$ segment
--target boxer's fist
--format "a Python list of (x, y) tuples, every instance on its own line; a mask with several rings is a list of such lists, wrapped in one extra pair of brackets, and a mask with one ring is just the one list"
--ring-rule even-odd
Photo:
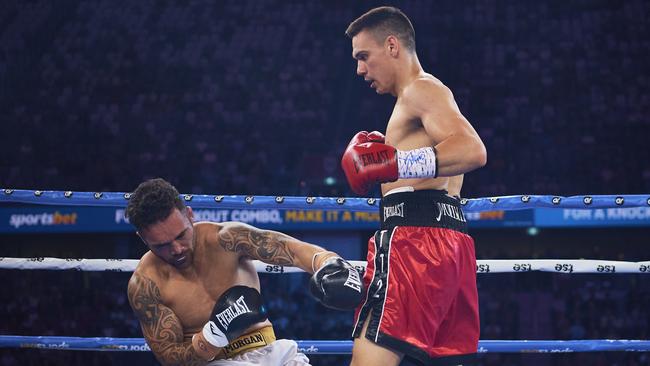
[(203, 328), (202, 332), (196, 334), (193, 338), (193, 344), (195, 349), (200, 356), (206, 359), (209, 359), (219, 350), (215, 349), (225, 347), (228, 343), (242, 334), (247, 329), (251, 326), (267, 319), (267, 312), (262, 302), (261, 294), (255, 289), (245, 286), (234, 286), (224, 292), (215, 305), (208, 321)]
[(391, 182), (398, 179), (398, 166), (396, 156), (396, 149), (383, 143), (384, 137), (381, 133), (374, 131), (370, 133), (363, 131), (356, 134), (350, 142), (342, 157), (341, 164), (349, 184), (353, 191), (359, 195), (363, 195), (367, 193), (372, 185), (376, 183)]
[(385, 141), (385, 137), (381, 132), (377, 131), (373, 131), (367, 134), (367, 138), (368, 142), (377, 142), (384, 143)]
[(349, 146), (356, 145), (368, 142), (379, 142), (384, 143), (385, 137), (381, 132), (377, 131), (368, 132), (366, 131), (360, 131), (352, 138), (348, 145)]
[(310, 290), (312, 295), (324, 305), (327, 307), (339, 310), (352, 310), (362, 301), (364, 293), (363, 286), (359, 273), (350, 263), (339, 257), (333, 257), (326, 260), (324, 264), (315, 272), (310, 281)]
[(348, 147), (354, 145), (356, 145), (364, 143), (369, 142), (368, 135), (370, 134), (366, 131), (361, 131), (357, 133), (356, 133), (350, 141), (348, 145)]

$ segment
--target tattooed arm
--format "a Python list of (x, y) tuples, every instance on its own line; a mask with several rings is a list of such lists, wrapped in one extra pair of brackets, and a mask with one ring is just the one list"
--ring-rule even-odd
[(128, 284), (128, 296), (129, 302), (139, 321), (144, 337), (158, 360), (164, 365), (189, 365), (194, 366), (205, 365), (206, 361), (199, 358), (193, 348), (191, 341), (184, 341), (182, 326), (179, 320), (172, 310), (161, 303), (160, 290), (152, 280), (135, 271)]
[(309, 273), (313, 273), (314, 269), (318, 269), (326, 258), (337, 255), (336, 253), (327, 251), (318, 246), (301, 241), (290, 236), (276, 231), (262, 230), (246, 224), (234, 222), (230, 223), (223, 223), (218, 235), (219, 244), (228, 251), (235, 252), (245, 256), (260, 260), (266, 263), (297, 267)]

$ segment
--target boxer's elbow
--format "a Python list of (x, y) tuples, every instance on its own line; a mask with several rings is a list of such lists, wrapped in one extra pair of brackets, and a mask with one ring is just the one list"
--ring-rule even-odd
[(480, 138), (476, 137), (473, 142), (471, 152), (471, 154), (469, 154), (470, 164), (472, 168), (469, 170), (474, 170), (482, 167), (487, 164), (487, 152), (485, 146)]
[(477, 168), (481, 168), (487, 164), (487, 152), (485, 147), (481, 141), (479, 150), (477, 154)]

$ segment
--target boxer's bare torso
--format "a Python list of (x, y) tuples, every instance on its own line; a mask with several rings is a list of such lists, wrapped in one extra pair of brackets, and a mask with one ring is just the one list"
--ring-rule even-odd
[[(228, 342), (259, 329), (270, 326), (263, 311), (259, 279), (252, 260), (257, 260), (273, 265), (297, 267), (311, 275), (325, 264), (338, 254), (279, 232), (261, 229), (239, 222), (195, 222), (192, 208), (182, 204), (177, 189), (162, 179), (158, 178), (142, 182), (135, 191), (127, 209), (129, 219), (137, 230), (137, 234), (149, 250), (141, 259), (129, 281), (127, 290), (129, 302), (140, 324), (145, 340), (162, 365), (205, 365), (205, 361), (226, 356)], [(251, 301), (255, 309), (246, 311), (246, 317), (237, 320), (237, 325), (210, 317), (213, 312), (222, 313), (234, 305), (224, 305), (241, 301)], [(264, 339), (273, 342), (272, 329), (266, 329)], [(213, 319), (220, 322), (221, 326), (215, 324)], [(354, 293), (360, 295), (358, 288)]]
[[(397, 98), (394, 108), (386, 129), (386, 143), (400, 150), (410, 150), (428, 146), (434, 146), (440, 142), (431, 137), (425, 128), (418, 112), (409, 98), (409, 93), (402, 92)], [(463, 176), (448, 177), (407, 179), (400, 179), (394, 182), (386, 183), (381, 185), (382, 195), (384, 195), (391, 190), (402, 187), (408, 186), (412, 187), (416, 190), (431, 189), (442, 190), (448, 190), (450, 195), (460, 195)], [(433, 84), (438, 87), (445, 87), (442, 83), (430, 74), (422, 73), (420, 77), (416, 79), (409, 85), (405, 89), (412, 87), (415, 82)]]
[[(179, 269), (167, 263), (149, 251), (143, 256), (131, 280), (141, 283), (140, 290), (141, 294), (134, 299), (159, 299), (160, 304), (170, 309), (173, 314), (169, 314), (160, 322), (166, 326), (156, 328), (161, 334), (150, 334), (151, 337), (164, 339), (167, 335), (164, 329), (181, 327), (184, 340), (190, 340), (192, 335), (200, 331), (208, 319), (217, 299), (229, 288), (236, 285), (244, 285), (260, 290), (259, 278), (250, 258), (242, 257), (237, 253), (223, 248), (230, 243), (223, 243), (218, 234), (222, 228), (221, 224), (203, 222), (194, 224), (195, 242), (192, 265), (187, 268)], [(251, 326), (246, 332), (258, 329), (271, 324), (268, 320)]]

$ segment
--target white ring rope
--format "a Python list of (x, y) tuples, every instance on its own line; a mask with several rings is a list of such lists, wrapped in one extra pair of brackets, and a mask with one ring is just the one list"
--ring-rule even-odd
[[(477, 273), (502, 273), (539, 271), (543, 272), (564, 273), (623, 273), (650, 274), (650, 261), (634, 262), (595, 260), (580, 259), (576, 260), (548, 259), (518, 259), (516, 260), (477, 260)], [(139, 261), (135, 259), (84, 259), (43, 257), (33, 258), (20, 258), (0, 257), (0, 269), (41, 270), (65, 270), (130, 272), (134, 271)], [(303, 272), (300, 268), (268, 264), (255, 260), (254, 264), (257, 272), (264, 273), (294, 273)], [(364, 272), (367, 261), (350, 261), (358, 269)]]

